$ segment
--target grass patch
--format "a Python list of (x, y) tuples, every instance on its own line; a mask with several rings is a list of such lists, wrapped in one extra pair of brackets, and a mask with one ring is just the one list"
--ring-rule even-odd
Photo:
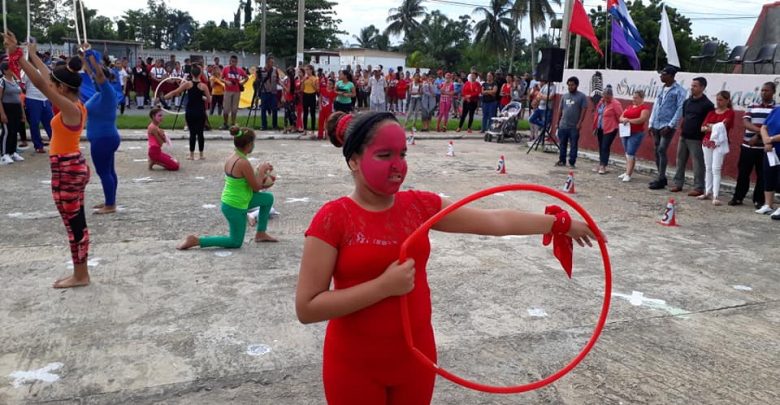
[[(116, 124), (118, 129), (139, 130), (145, 130), (151, 121), (147, 115), (118, 115)], [(161, 125), (163, 129), (170, 130), (176, 120), (176, 129), (181, 130), (185, 125), (185, 119), (183, 114), (179, 115), (177, 120), (176, 115), (166, 114)], [(223, 120), (221, 115), (211, 115), (209, 118), (212, 128), (219, 128), (222, 124)], [(242, 111), (237, 118), (237, 121), (240, 126), (245, 126), (247, 122), (247, 111)], [(256, 129), (260, 127), (260, 113), (255, 120), (254, 113), (249, 122), (249, 126)], [(454, 132), (460, 120), (452, 118), (448, 122), (447, 129)], [(518, 130), (529, 130), (530, 126), (527, 120), (520, 120), (518, 126)], [(472, 131), (479, 131), (481, 128), (481, 120), (475, 119), (472, 126)], [(436, 121), (432, 120), (430, 126), (431, 131), (436, 129)], [(416, 126), (417, 130), (422, 130), (422, 124), (418, 118)], [(406, 117), (399, 115), (399, 120), (403, 125)], [(313, 126), (317, 127), (317, 122), (315, 121)], [(282, 124), (281, 118), (277, 123)], [(411, 123), (407, 128), (411, 129)]]

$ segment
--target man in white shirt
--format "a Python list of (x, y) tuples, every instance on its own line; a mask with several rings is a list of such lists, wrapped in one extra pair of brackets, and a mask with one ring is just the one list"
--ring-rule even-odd
[(50, 123), (53, 118), (53, 112), (52, 105), (45, 95), (37, 89), (27, 75), (23, 75), (23, 80), (25, 84), (25, 109), (27, 121), (30, 126), (30, 132), (34, 147), (37, 153), (45, 153), (44, 145), (40, 133), (40, 125), (42, 123), (50, 141), (52, 134)]
[(386, 91), (387, 83), (380, 70), (374, 70), (374, 75), (369, 79), (370, 95), (370, 111), (378, 111), (382, 112), (386, 110)]

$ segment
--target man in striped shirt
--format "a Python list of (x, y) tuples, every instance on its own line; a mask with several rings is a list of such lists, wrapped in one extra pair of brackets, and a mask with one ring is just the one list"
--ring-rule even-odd
[(757, 179), (752, 196), (753, 203), (757, 209), (764, 205), (763, 174), (764, 146), (760, 135), (760, 131), (765, 119), (775, 106), (774, 98), (776, 90), (775, 82), (766, 82), (761, 89), (761, 103), (751, 105), (747, 110), (743, 118), (744, 120), (745, 132), (741, 146), (738, 167), (738, 175), (736, 188), (732, 199), (727, 204), (733, 206), (742, 205), (744, 198), (747, 194), (750, 184), (750, 177), (755, 167)]

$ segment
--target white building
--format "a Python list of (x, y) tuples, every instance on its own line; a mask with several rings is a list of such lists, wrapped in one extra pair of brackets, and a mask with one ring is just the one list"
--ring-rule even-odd
[(362, 69), (366, 69), (369, 65), (373, 68), (381, 65), (386, 73), (390, 67), (396, 70), (399, 65), (406, 70), (405, 63), (407, 55), (403, 53), (361, 48), (342, 48), (334, 51), (313, 49), (305, 52), (308, 62), (313, 65), (315, 69), (322, 68), (324, 72), (337, 71), (350, 66), (354, 71), (359, 65)]

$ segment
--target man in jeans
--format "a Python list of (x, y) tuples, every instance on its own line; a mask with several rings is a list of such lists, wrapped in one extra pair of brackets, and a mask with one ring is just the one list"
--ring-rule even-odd
[(682, 115), (683, 119), (682, 129), (678, 144), (676, 160), (677, 168), (674, 178), (675, 185), (669, 190), (676, 193), (683, 189), (686, 167), (689, 156), (692, 158), (694, 175), (694, 189), (688, 195), (694, 197), (704, 194), (704, 177), (705, 166), (702, 145), (703, 134), (701, 130), (702, 124), (708, 113), (714, 109), (714, 105), (704, 93), (707, 83), (706, 79), (702, 77), (697, 77), (692, 80), (691, 87), (691, 96), (684, 102)]
[[(261, 101), (261, 124), (262, 130), (268, 130), (267, 115), (271, 115), (272, 121), (272, 127), (274, 130), (278, 129), (278, 113), (276, 93), (280, 76), (279, 69), (274, 66), (274, 58), (269, 55), (266, 59), (266, 66), (262, 69), (258, 78), (260, 82), (258, 85), (259, 96)], [(292, 77), (290, 80), (294, 80)]]
[(660, 79), (664, 86), (656, 98), (651, 115), (649, 132), (653, 136), (655, 145), (656, 164), (658, 171), (658, 178), (649, 183), (649, 188), (654, 190), (666, 188), (667, 184), (666, 170), (668, 161), (667, 151), (681, 117), (683, 104), (686, 96), (686, 91), (676, 82), (674, 78), (678, 70), (675, 66), (667, 65), (660, 73)]
[(561, 97), (561, 111), (557, 134), (559, 141), (559, 150), (560, 148), (559, 161), (554, 165), (562, 167), (566, 165), (567, 150), (569, 142), (571, 142), (571, 152), (569, 155), (569, 164), (572, 169), (576, 168), (576, 163), (578, 148), (579, 131), (584, 120), (587, 107), (587, 98), (583, 93), (578, 91), (579, 79), (573, 76), (567, 80), (568, 92)]

